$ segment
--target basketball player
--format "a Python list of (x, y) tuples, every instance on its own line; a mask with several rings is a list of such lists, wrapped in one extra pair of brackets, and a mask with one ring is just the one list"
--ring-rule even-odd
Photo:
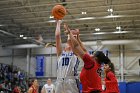
[(109, 61), (108, 57), (107, 57), (103, 54), (104, 53), (100, 51), (96, 51), (93, 55), (94, 56), (90, 56), (87, 52), (85, 52), (78, 42), (74, 37), (72, 34), (71, 30), (70, 30), (66, 24), (65, 23), (64, 27), (66, 31), (65, 32), (67, 35), (68, 33), (69, 39), (71, 44), (70, 44), (74, 53), (78, 55), (82, 60), (83, 58), (84, 63), (84, 67), (83, 67), (81, 72), (80, 75), (80, 80), (82, 84), (82, 93), (101, 93), (102, 89), (101, 80), (100, 73), (101, 65), (104, 61), (105, 63)]
[(118, 83), (116, 77), (115, 78), (115, 73), (114, 69), (115, 71), (114, 64), (113, 63), (109, 63), (104, 65), (105, 77), (105, 82), (101, 82), (104, 84), (105, 84), (106, 87), (104, 92), (102, 93), (119, 93)]
[(55, 34), (56, 42), (56, 48), (58, 60), (57, 67), (57, 75), (56, 86), (55, 93), (79, 93), (79, 87), (77, 79), (77, 70), (79, 63), (79, 61), (76, 55), (74, 55), (70, 46), (69, 40), (68, 39), (64, 49), (62, 49), (61, 37), (60, 33), (60, 29), (61, 21), (59, 20), (60, 21), (55, 21), (57, 22)]
[(53, 84), (52, 83), (51, 79), (49, 77), (47, 80), (47, 84), (44, 85), (41, 91), (41, 93), (55, 93), (55, 88)]
[(38, 87), (39, 87), (37, 79), (34, 79), (30, 82), (32, 83), (28, 91), (28, 93), (38, 93)]
[(20, 87), (16, 85), (12, 92), (13, 93), (21, 93), (21, 88)]

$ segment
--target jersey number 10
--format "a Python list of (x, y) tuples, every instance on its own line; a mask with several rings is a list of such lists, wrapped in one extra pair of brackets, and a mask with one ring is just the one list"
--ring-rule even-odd
[(64, 58), (63, 59), (62, 66), (68, 66), (69, 64), (69, 59), (70, 58), (66, 57)]

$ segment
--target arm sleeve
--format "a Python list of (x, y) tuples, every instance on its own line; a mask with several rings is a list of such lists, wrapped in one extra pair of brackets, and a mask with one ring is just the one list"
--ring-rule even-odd
[(107, 76), (109, 80), (105, 82), (108, 83), (112, 83), (117, 82), (117, 80), (114, 74), (115, 73), (109, 72), (107, 75)]
[(94, 61), (89, 54), (85, 53), (87, 54), (84, 54), (83, 58), (84, 64), (84, 68), (86, 69), (90, 69), (94, 67), (95, 62)]

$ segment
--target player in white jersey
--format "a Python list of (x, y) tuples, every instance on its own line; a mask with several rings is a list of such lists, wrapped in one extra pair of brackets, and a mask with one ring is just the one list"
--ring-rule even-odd
[(55, 93), (55, 88), (53, 84), (52, 83), (51, 79), (49, 77), (47, 80), (47, 84), (44, 85), (41, 91), (41, 93)]
[(77, 59), (76, 55), (74, 55), (71, 48), (69, 44), (69, 43), (68, 39), (64, 50), (62, 50), (62, 46), (60, 45), (62, 45), (61, 41), (60, 28), (61, 22), (60, 20), (58, 21), (57, 22), (55, 34), (56, 42), (56, 48), (58, 60), (56, 61), (58, 62), (57, 65), (57, 75), (56, 86), (55, 93), (80, 93), (79, 90), (79, 84), (77, 76), (77, 70), (79, 62), (78, 57)]

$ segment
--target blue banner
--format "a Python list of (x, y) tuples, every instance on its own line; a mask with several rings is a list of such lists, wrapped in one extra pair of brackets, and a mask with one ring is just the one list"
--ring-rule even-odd
[(36, 76), (44, 76), (44, 56), (36, 56), (36, 73), (35, 71)]

